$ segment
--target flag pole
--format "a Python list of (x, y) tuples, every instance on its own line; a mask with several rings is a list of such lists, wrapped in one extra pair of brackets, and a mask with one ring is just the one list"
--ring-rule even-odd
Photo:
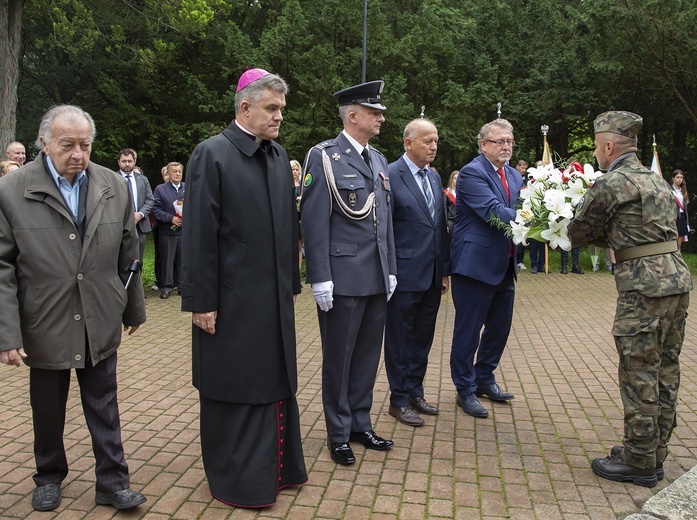
[[(543, 147), (542, 166), (553, 164), (551, 157), (551, 153), (547, 139), (547, 135), (549, 130), (549, 126), (545, 124), (541, 126), (541, 131), (543, 135), (543, 141), (544, 145)], [(545, 243), (544, 253), (545, 255), (545, 274), (549, 274), (549, 248), (547, 243)]]

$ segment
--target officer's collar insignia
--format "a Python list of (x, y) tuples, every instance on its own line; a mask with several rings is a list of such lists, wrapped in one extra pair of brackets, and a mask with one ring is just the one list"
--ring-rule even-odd
[(339, 161), (340, 160), (340, 156), (339, 153), (335, 153), (332, 155), (332, 159), (335, 161)]
[(312, 174), (308, 173), (307, 173), (304, 178), (304, 187), (307, 187), (311, 185), (313, 181), (313, 177)]
[(351, 152), (351, 148), (347, 148), (345, 151), (346, 154), (350, 154)]

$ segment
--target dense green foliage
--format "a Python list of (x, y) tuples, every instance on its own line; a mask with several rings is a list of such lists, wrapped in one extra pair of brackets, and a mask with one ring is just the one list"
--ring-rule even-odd
[[(368, 79), (385, 79), (384, 101), (388, 108), (382, 134), (372, 142), (392, 161), (402, 152), (401, 134), (405, 123), (419, 115), (422, 104), (440, 129), (441, 141), (436, 166), (444, 177), (476, 155), (475, 137), (480, 126), (495, 117), (497, 103), (502, 102), (502, 114), (516, 127), (516, 157), (533, 161), (541, 156), (541, 124), (549, 124), (552, 149), (562, 158), (573, 154), (592, 161), (592, 119), (606, 109), (633, 110), (646, 118), (640, 153), (644, 162), (650, 162), (652, 134), (656, 134), (664, 172), (677, 167), (687, 170), (689, 183), (697, 181), (689, 170), (697, 157), (694, 147), (697, 113), (697, 52), (697, 8), (694, 1), (658, 0), (368, 0)], [(185, 163), (195, 144), (220, 130), (232, 119), (235, 83), (246, 67), (264, 67), (283, 76), (291, 87), (280, 140), (292, 156), (301, 160), (310, 146), (337, 133), (339, 122), (332, 92), (361, 81), (362, 0), (25, 0), (16, 138), (27, 144), (34, 142), (39, 116), (53, 103), (81, 104), (96, 119), (98, 134), (93, 159), (115, 167), (115, 153), (127, 145), (139, 151), (139, 163), (154, 182), (160, 167), (173, 159)]]

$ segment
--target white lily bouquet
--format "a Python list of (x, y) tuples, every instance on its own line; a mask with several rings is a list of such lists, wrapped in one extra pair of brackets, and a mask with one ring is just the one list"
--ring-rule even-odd
[(516, 219), (507, 224), (495, 218), (493, 224), (505, 230), (515, 244), (527, 245), (527, 239), (533, 239), (548, 244), (553, 249), (560, 248), (566, 251), (572, 249), (567, 229), (579, 204), (585, 193), (602, 173), (589, 164), (582, 165), (574, 161), (563, 172), (552, 165), (528, 169), (529, 182), (520, 192), (521, 202), (516, 212)]

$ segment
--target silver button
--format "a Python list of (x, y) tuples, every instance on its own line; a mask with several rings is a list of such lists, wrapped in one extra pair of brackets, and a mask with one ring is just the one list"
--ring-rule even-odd
[(84, 279), (83, 278), (83, 274), (81, 273), (80, 273), (77, 275), (77, 279), (80, 280)]
[(75, 314), (74, 316), (74, 320), (76, 321), (80, 321), (81, 319), (81, 315), (79, 314)]
[(75, 360), (77, 361), (81, 361), (82, 357), (80, 354), (76, 354), (75, 356)]
[(75, 240), (77, 237), (77, 235), (73, 233), (69, 234), (69, 239), (71, 240)]

